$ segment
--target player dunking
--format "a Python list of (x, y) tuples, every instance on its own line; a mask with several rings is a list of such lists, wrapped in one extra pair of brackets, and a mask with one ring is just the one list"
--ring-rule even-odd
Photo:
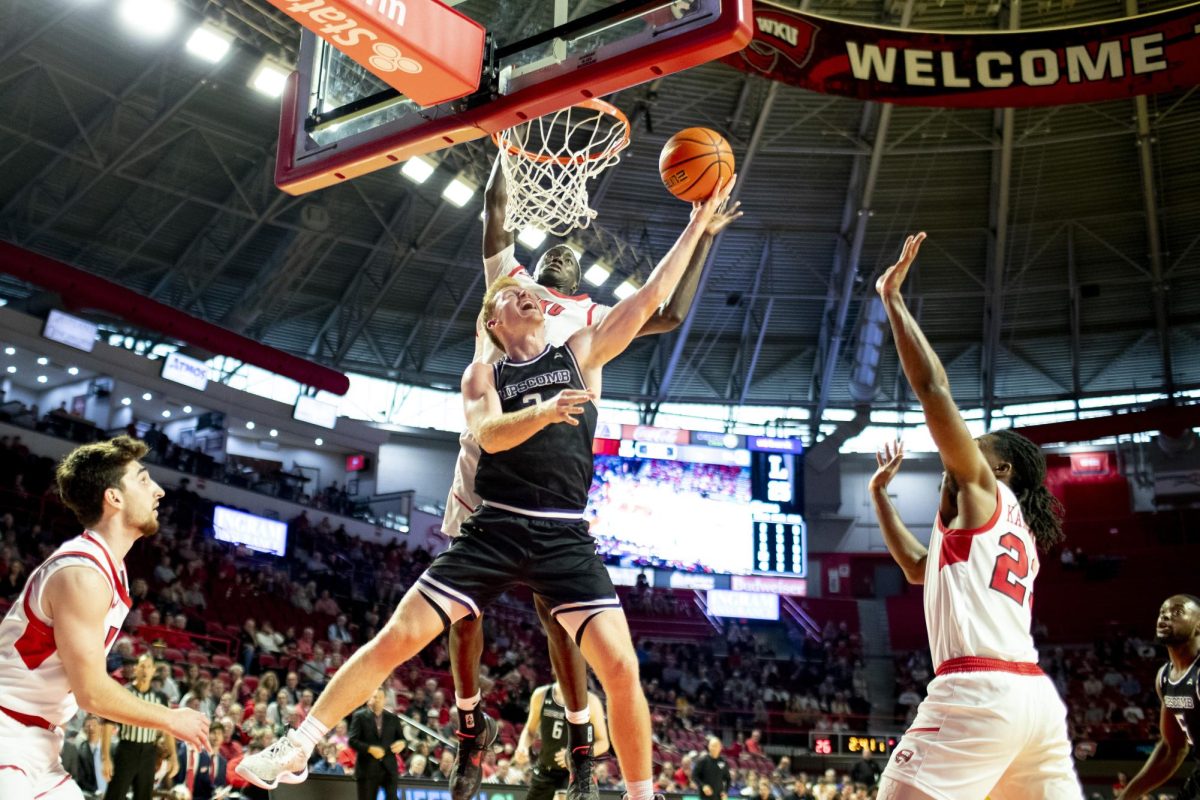
[[(570, 762), (566, 700), (559, 682), (536, 688), (531, 696), (529, 714), (513, 756), (514, 763), (521, 765), (529, 763), (532, 740), (536, 737), (541, 739), (541, 747), (534, 765), (527, 800), (552, 800), (557, 792), (567, 789), (571, 775), (568, 766)], [(587, 691), (588, 706), (595, 733), (593, 748), (595, 757), (606, 753), (609, 747), (603, 704), (597, 695)]]
[(142, 442), (123, 436), (106, 442), (84, 445), (69, 453), (56, 468), (60, 496), (87, 530), (62, 545), (31, 574), (18, 599), (0, 623), (0, 798), (7, 800), (58, 800), (82, 798), (82, 793), (61, 765), (62, 727), (81, 708), (114, 722), (165, 730), (181, 740), (207, 750), (209, 721), (202, 713), (188, 709), (173, 710), (135, 698), (107, 674), (104, 661), (131, 607), (124, 557), (137, 539), (157, 533), (157, 505), (164, 493), (138, 461), (148, 450)]
[[(539, 260), (532, 276), (516, 261), (514, 235), (503, 224), (507, 209), (507, 188), (501, 161), (497, 157), (485, 192), (483, 248), (485, 278), (489, 287), (497, 278), (510, 277), (536, 297), (544, 313), (548, 343), (560, 345), (579, 329), (599, 324), (612, 309), (578, 293), (581, 269), (574, 252), (565, 245), (553, 246)], [(450, 650), (459, 720), (459, 743), (450, 777), (451, 800), (468, 800), (478, 792), (482, 778), (480, 753), (494, 742), (497, 725), (478, 708), (481, 696), (478, 671), (484, 643), (480, 616), (461, 619), (451, 627)], [(597, 796), (591, 776), (592, 752), (585, 665), (582, 654), (560, 626), (549, 620), (547, 603), (539, 595), (534, 599), (547, 636), (551, 660), (559, 679), (565, 703), (571, 774), (575, 777), (567, 792), (572, 799)], [(720, 208), (712, 217), (669, 301), (644, 324), (638, 335), (666, 332), (677, 326), (690, 309), (712, 237), (740, 215), (736, 203), (727, 213)], [(460, 437), (460, 449), (441, 530), (452, 538), (459, 535), (461, 523), (481, 505), (474, 483), (481, 450), (469, 428)], [(477, 337), (474, 361), (491, 365), (504, 355), (482, 330)]]
[[(1200, 598), (1186, 594), (1171, 596), (1161, 606), (1156, 625), (1156, 640), (1167, 647), (1169, 661), (1160, 669), (1156, 679), (1156, 686), (1161, 702), (1159, 725), (1160, 739), (1145, 765), (1119, 795), (1118, 800), (1137, 800), (1169, 779), (1180, 767), (1190, 751), (1195, 761), (1198, 756), (1194, 743), (1200, 735)], [(1179, 800), (1197, 800), (1200, 796), (1200, 771), (1194, 767), (1179, 796)]]
[(1044, 456), (1036, 445), (1013, 431), (1001, 430), (973, 440), (954, 402), (944, 368), (906, 306), (900, 289), (926, 234), (907, 238), (901, 258), (876, 283), (886, 308), (902, 368), (919, 401), (945, 469), (936, 524), (926, 549), (902, 523), (885, 490), (904, 458), (901, 447), (883, 449), (870, 491), (887, 547), (911, 583), (923, 583), (926, 621), (936, 675), (911, 727), (902, 738), (881, 778), (879, 800), (1015, 800), (1082, 800), (1083, 795), (1074, 772), (1066, 727), (1066, 710), (1051, 681), (1041, 672), (1030, 632), (1033, 583), (1038, 571), (1037, 548), (1045, 549), (1062, 538), (1059, 506), (1043, 485), (1046, 472)]
[(584, 517), (592, 474), (592, 446), (604, 365), (621, 354), (675, 288), (708, 223), (732, 191), (733, 181), (707, 201), (694, 207), (688, 226), (642, 287), (616, 305), (600, 324), (577, 331), (560, 347), (547, 343), (544, 313), (534, 294), (511, 278), (500, 278), (488, 288), (480, 316), (489, 336), (507, 355), (495, 366), (474, 362), (464, 374), (462, 388), (467, 421), (483, 451), (475, 483), (483, 506), (463, 523), (462, 534), (437, 558), (410, 589), (383, 630), (339, 670), (301, 726), (263, 752), (244, 759), (237, 772), (263, 788), (306, 779), (308, 756), (330, 727), (358, 705), (399, 664), (411, 658), (454, 621), (474, 615), (502, 593), (521, 584), (549, 600), (555, 619), (570, 633), (601, 681), (612, 711), (612, 738), (631, 800), (649, 800), (653, 795), (650, 719), (627, 623)]

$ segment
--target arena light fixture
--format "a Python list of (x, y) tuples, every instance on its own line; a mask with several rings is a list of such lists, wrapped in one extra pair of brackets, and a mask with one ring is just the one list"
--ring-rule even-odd
[(269, 98), (277, 98), (282, 95), (290, 70), (278, 61), (265, 57), (259, 63), (252, 75), (249, 82), (250, 87)]
[(270, 429), (269, 431), (269, 435), (273, 438), (278, 436), (278, 430), (276, 429)]
[(130, 406), (132, 402), (131, 397), (124, 397), (121, 401), (121, 406)]
[(206, 21), (195, 29), (187, 41), (185, 47), (188, 52), (209, 63), (219, 63), (228, 53), (232, 44), (233, 36), (213, 23)]
[(602, 261), (598, 260), (584, 272), (584, 280), (591, 285), (599, 287), (606, 283), (612, 273), (612, 269)]
[(183, 412), (188, 414), (192, 413), (193, 409), (191, 405), (185, 405), (182, 410)]
[(122, 22), (136, 35), (142, 38), (153, 40), (160, 40), (168, 36), (176, 27), (179, 21), (180, 15), (178, 6), (174, 0), (121, 0), (118, 10), (118, 15)]
[(632, 278), (628, 278), (613, 290), (614, 295), (619, 300), (623, 300), (636, 292), (639, 288)]
[(477, 189), (477, 185), (461, 172), (449, 182), (442, 192), (442, 197), (456, 207), (461, 208), (471, 201)]
[(45, 375), (39, 375), (37, 378), (37, 382), (43, 384), (48, 382), (48, 377)]
[(150, 401), (154, 398), (150, 392), (147, 392), (142, 395), (142, 399), (145, 401)]
[(517, 237), (518, 241), (531, 250), (535, 250), (541, 246), (545, 241), (548, 233), (538, 228), (530, 226), (521, 230)]
[(323, 446), (324, 442), (323, 439), (319, 437), (315, 439), (315, 445), (319, 447), (319, 446)]
[(171, 411), (167, 409), (164, 409), (161, 413), (162, 417), (166, 418), (170, 418), (171, 416)]
[(39, 357), (37, 360), (37, 364), (41, 366), (45, 366), (49, 364), (49, 359), (45, 357)]
[(7, 372), (10, 374), (14, 374), (17, 372), (17, 368), (15, 365), (11, 365), (7, 367)]
[(246, 424), (246, 429), (249, 430), (254, 430), (256, 426), (254, 422), (252, 421), (247, 421)]
[(401, 174), (418, 185), (425, 183), (433, 174), (439, 163), (428, 155), (419, 155), (409, 159), (400, 167)]
[(74, 366), (70, 366), (67, 371), (69, 375), (74, 376), (78, 375), (79, 369)]
[(16, 349), (10, 346), (5, 348), (5, 354), (11, 356), (16, 354)]

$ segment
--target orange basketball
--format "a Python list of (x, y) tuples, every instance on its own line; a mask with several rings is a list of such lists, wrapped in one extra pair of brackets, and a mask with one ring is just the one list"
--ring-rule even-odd
[(661, 152), (659, 164), (660, 174), (666, 188), (676, 197), (687, 202), (704, 201), (733, 177), (735, 163), (733, 153), (727, 140), (715, 131), (700, 127), (683, 129), (671, 137)]

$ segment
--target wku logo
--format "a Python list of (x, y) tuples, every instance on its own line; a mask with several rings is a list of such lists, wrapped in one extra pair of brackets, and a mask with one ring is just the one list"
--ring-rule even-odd
[(914, 754), (912, 750), (904, 749), (896, 752), (895, 761), (899, 766), (905, 764), (912, 759)]
[(557, 316), (563, 313), (566, 309), (560, 304), (547, 300), (540, 300), (539, 301), (543, 314), (547, 316)]
[(780, 57), (785, 58), (796, 70), (805, 67), (812, 56), (819, 28), (806, 21), (788, 14), (771, 10), (756, 10), (755, 17), (757, 35), (741, 53), (742, 58), (760, 72), (770, 74), (780, 68)]

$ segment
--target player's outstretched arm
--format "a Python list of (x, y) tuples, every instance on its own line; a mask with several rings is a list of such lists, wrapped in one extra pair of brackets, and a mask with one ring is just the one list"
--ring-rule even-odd
[(1142, 768), (1127, 785), (1117, 800), (1138, 800), (1171, 778), (1183, 763), (1189, 751), (1187, 739), (1173, 715), (1165, 706), (1160, 705), (1160, 739)]
[(877, 280), (876, 287), (886, 309), (902, 368), (925, 413), (926, 421), (947, 471), (956, 478), (960, 485), (968, 484), (980, 487), (990, 494), (995, 492), (995, 477), (969, 431), (953, 399), (945, 370), (908, 308), (901, 293), (901, 287), (925, 237), (923, 232), (907, 238), (900, 259)]
[(504, 413), (495, 387), (492, 366), (474, 361), (463, 375), (462, 390), (467, 426), (483, 450), (489, 453), (501, 452), (518, 446), (549, 425), (561, 422), (573, 425), (579, 425), (578, 417), (584, 413), (584, 405), (594, 399), (592, 392), (585, 390), (564, 390), (555, 395), (516, 412)]
[(735, 220), (743, 215), (739, 200), (726, 209), (723, 205), (712, 216), (699, 243), (695, 248), (677, 287), (665, 304), (644, 324), (637, 335), (642, 336), (672, 331), (682, 323), (692, 308), (709, 252), (717, 234)]
[[(513, 244), (515, 237), (512, 231), (506, 230), (504, 226), (508, 200), (507, 186), (499, 154), (495, 161), (485, 189), (483, 217), (483, 255), (485, 259), (491, 258)], [(486, 275), (486, 280), (489, 285), (499, 275)]]
[(186, 709), (171, 709), (136, 698), (108, 675), (105, 669), (104, 639), (107, 632), (103, 624), (113, 592), (104, 577), (89, 567), (65, 567), (50, 578), (43, 593), (43, 610), (52, 616), (55, 645), (63, 663), (72, 691), (83, 708), (107, 720), (165, 731), (207, 752), (209, 721), (201, 712)]
[(876, 454), (878, 469), (869, 481), (869, 492), (885, 544), (910, 584), (923, 584), (928, 551), (904, 524), (888, 494), (888, 486), (898, 471), (904, 456), (902, 441), (897, 440), (894, 445), (886, 445)]
[(530, 750), (533, 739), (539, 730), (542, 707), (547, 689), (540, 687), (531, 694), (529, 711), (525, 725), (521, 733), (513, 755), (514, 762), (519, 765), (526, 765), (530, 759)]
[(610, 744), (604, 706), (598, 696), (589, 691), (588, 695), (590, 718), (594, 730), (593, 753), (597, 758), (609, 750)]
[(703, 203), (694, 204), (690, 221), (671, 249), (658, 264), (644, 285), (631, 295), (618, 303), (597, 326), (585, 328), (573, 335), (569, 341), (584, 371), (598, 369), (622, 353), (647, 322), (668, 299), (677, 286), (684, 271), (709, 222), (717, 211), (725, 203), (737, 180), (736, 175), (728, 184)]

